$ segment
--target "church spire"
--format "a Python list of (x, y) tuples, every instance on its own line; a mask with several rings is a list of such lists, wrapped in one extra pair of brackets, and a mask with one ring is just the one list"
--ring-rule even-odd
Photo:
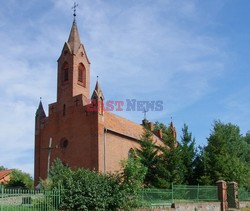
[(79, 5), (75, 3), (77, 2), (75, 2), (73, 7), (71, 8), (75, 11), (74, 12), (73, 14), (74, 18), (70, 34), (68, 39), (68, 43), (70, 47), (73, 54), (77, 54), (76, 53), (79, 48), (81, 44), (79, 35), (77, 27), (75, 18), (76, 16), (76, 7)]
[[(72, 100), (72, 98), (78, 95), (82, 95), (86, 99), (90, 98), (89, 92), (90, 78), (90, 62), (88, 59), (87, 54), (83, 45), (80, 40), (80, 37), (78, 32), (77, 25), (74, 19), (72, 25), (67, 42), (64, 45), (60, 56), (58, 60), (58, 72), (57, 95), (57, 100), (64, 104), (68, 101)], [(76, 6), (76, 5), (74, 5), (74, 11)], [(75, 11), (74, 12), (74, 18), (75, 16)]]
[(170, 128), (173, 134), (173, 136), (176, 140), (177, 137), (177, 135), (176, 128), (174, 126), (173, 121), (171, 116), (171, 119)]
[(74, 19), (72, 26), (70, 34), (68, 39), (68, 43), (73, 54), (77, 54), (76, 53), (79, 48), (81, 44), (81, 43), (77, 27), (76, 22)]
[(38, 108), (36, 112), (36, 116), (38, 117), (39, 116), (41, 118), (47, 117), (46, 116), (42, 103), (41, 98), (40, 101)]
[(98, 76), (97, 75), (97, 80), (95, 88), (92, 95), (91, 99), (100, 99), (100, 97), (103, 101), (104, 100), (104, 96), (100, 87), (98, 80)]

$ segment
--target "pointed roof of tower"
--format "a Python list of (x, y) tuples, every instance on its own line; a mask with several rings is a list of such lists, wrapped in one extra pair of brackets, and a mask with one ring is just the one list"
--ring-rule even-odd
[(96, 85), (91, 98), (92, 100), (95, 96), (99, 98), (101, 97), (104, 101), (104, 96), (98, 81), (98, 77), (97, 80)]
[(177, 138), (177, 134), (176, 129), (173, 123), (172, 116), (171, 118), (170, 129), (172, 130), (174, 138)]
[(73, 54), (75, 54), (79, 48), (81, 44), (81, 43), (77, 27), (76, 22), (74, 19), (72, 26), (70, 34), (68, 39), (68, 43), (70, 47)]
[(41, 99), (38, 107), (38, 108), (36, 112), (36, 116), (45, 117), (46, 117), (46, 116), (42, 103)]

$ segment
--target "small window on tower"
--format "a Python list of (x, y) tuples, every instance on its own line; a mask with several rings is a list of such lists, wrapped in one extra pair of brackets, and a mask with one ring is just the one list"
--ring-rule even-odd
[(69, 66), (67, 62), (66, 61), (63, 65), (62, 70), (62, 81), (65, 82), (69, 80)]
[(79, 82), (78, 84), (82, 86), (86, 87), (86, 71), (85, 67), (81, 62), (78, 66), (78, 82)]
[(69, 72), (68, 74), (68, 69), (65, 69), (64, 72), (64, 81), (68, 81), (68, 76)]
[(66, 114), (66, 105), (64, 103), (63, 108), (63, 116), (67, 115)]
[(82, 69), (79, 69), (78, 72), (78, 80), (79, 82), (83, 82), (83, 73)]

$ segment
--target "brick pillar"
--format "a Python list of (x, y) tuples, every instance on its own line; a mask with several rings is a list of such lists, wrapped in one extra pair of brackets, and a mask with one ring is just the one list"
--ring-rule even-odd
[(227, 185), (225, 181), (221, 180), (220, 180), (216, 182), (216, 184), (218, 187), (218, 198), (221, 203), (221, 211), (226, 211), (228, 209), (227, 194)]
[(228, 207), (230, 208), (234, 208), (239, 209), (239, 205), (238, 192), (238, 183), (234, 182), (231, 182), (227, 183), (227, 189), (228, 203)]

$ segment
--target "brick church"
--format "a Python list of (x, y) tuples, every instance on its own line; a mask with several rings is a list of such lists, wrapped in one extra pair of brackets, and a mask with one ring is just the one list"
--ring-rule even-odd
[[(104, 101), (104, 96), (99, 84), (98, 80), (90, 98), (90, 62), (85, 49), (80, 40), (76, 23), (74, 19), (68, 40), (64, 45), (60, 56), (58, 60), (57, 79), (57, 101), (48, 105), (48, 117), (43, 108), (41, 101), (36, 112), (35, 123), (35, 166), (34, 170), (35, 186), (39, 183), (40, 178), (45, 179), (47, 176), (47, 171), (54, 159), (59, 158), (64, 163), (74, 168), (81, 167), (90, 169), (94, 169), (100, 172), (112, 172), (120, 169), (120, 160), (128, 158), (131, 149), (139, 146), (138, 142), (143, 132), (143, 126), (107, 111), (101, 109), (89, 111), (90, 99), (95, 99), (98, 104)], [(154, 133), (153, 138), (157, 145), (162, 144), (162, 135), (161, 131), (153, 131), (153, 123), (147, 123)]]

